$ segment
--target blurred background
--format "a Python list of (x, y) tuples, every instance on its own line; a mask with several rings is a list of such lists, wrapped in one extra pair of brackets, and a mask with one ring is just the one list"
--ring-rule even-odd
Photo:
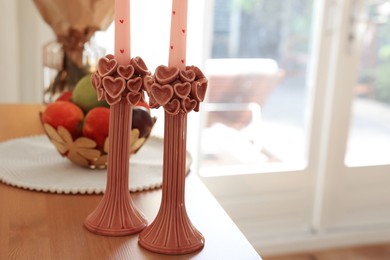
[[(201, 67), (210, 81), (207, 100), (201, 107), (201, 112), (189, 114), (189, 129), (188, 148), (195, 159), (193, 168), (253, 245), (262, 256), (338, 247), (390, 242), (390, 0), (272, 0), (189, 0), (187, 57), (188, 63)], [(61, 54), (61, 45), (52, 29), (45, 21), (32, 0), (0, 1), (0, 35), (4, 35), (0, 44), (0, 102), (43, 103), (45, 99), (49, 72), (56, 68), (46, 58), (52, 51)], [(132, 1), (132, 56), (141, 56), (152, 72), (159, 65), (168, 63), (170, 0)], [(83, 57), (97, 57), (113, 52), (114, 25), (108, 23), (107, 27), (94, 33), (84, 46)], [(155, 132), (161, 134), (163, 120), (159, 120)], [(155, 116), (163, 117), (162, 110), (155, 110)], [(88, 63), (92, 71), (94, 64)]]

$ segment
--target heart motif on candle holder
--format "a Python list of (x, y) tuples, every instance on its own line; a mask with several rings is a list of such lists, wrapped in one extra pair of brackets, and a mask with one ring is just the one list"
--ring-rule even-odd
[(152, 95), (150, 95), (149, 98), (149, 107), (152, 108), (159, 108), (160, 106)]
[(182, 100), (181, 102), (183, 110), (187, 113), (191, 111), (196, 107), (197, 103), (197, 101), (193, 99), (191, 99), (188, 97), (187, 97), (183, 99)]
[(110, 97), (114, 99), (121, 96), (122, 93), (126, 87), (126, 83), (124, 79), (119, 77), (115, 78), (111, 77), (112, 76), (108, 76), (103, 78), (103, 86), (106, 92)]
[(186, 70), (190, 70), (194, 72), (196, 76), (197, 79), (205, 78), (205, 76), (201, 70), (197, 67), (192, 65), (193, 66), (186, 66)]
[(148, 94), (150, 91), (151, 86), (154, 82), (154, 81), (153, 77), (149, 76), (145, 76), (143, 79), (143, 90), (145, 90)]
[(103, 88), (101, 87), (100, 87), (95, 90), (97, 90), (97, 94), (98, 100), (99, 101), (103, 100), (105, 96), (104, 97), (104, 93), (105, 93)]
[(100, 76), (104, 77), (108, 75), (111, 75), (116, 69), (118, 65), (117, 61), (114, 59), (108, 59), (107, 56), (102, 58), (98, 61), (98, 64), (97, 69)]
[(186, 82), (192, 82), (194, 81), (196, 76), (194, 71), (190, 70), (180, 70), (179, 77), (181, 81)]
[(116, 103), (120, 102), (121, 98), (121, 96), (116, 97), (114, 98), (110, 96), (106, 91), (104, 94), (106, 102), (110, 105), (112, 106), (113, 105), (118, 104)]
[(187, 97), (191, 91), (191, 84), (188, 82), (184, 82), (186, 83), (176, 83), (173, 88), (175, 93), (179, 98), (183, 99)]
[(117, 73), (122, 77), (127, 80), (129, 80), (134, 74), (134, 67), (131, 65), (126, 65), (128, 66), (123, 65), (119, 65), (117, 69)]
[(115, 59), (115, 56), (112, 54), (108, 54), (104, 57), (107, 58), (109, 60)]
[(173, 88), (169, 85), (164, 85), (162, 86), (156, 83), (153, 83), (151, 87), (151, 93), (154, 98), (159, 105), (163, 106), (167, 104), (171, 99), (172, 98), (174, 93)]
[(171, 101), (165, 105), (164, 104), (164, 108), (166, 112), (172, 115), (175, 115), (179, 113), (180, 109), (180, 103), (178, 99), (174, 99)]
[(140, 92), (135, 93), (133, 92), (129, 92), (126, 97), (126, 98), (129, 103), (130, 104), (134, 106), (141, 100), (142, 96)]
[(156, 68), (155, 75), (155, 77), (158, 83), (162, 84), (162, 85), (171, 83), (177, 79), (179, 73), (179, 69), (176, 67), (169, 67), (162, 65), (160, 65), (160, 66)]
[(130, 91), (135, 93), (139, 92), (142, 86), (142, 78), (138, 77), (135, 78), (127, 81), (127, 87)]
[(202, 102), (204, 99), (206, 94), (207, 88), (207, 80), (203, 81), (199, 80), (192, 83), (191, 88), (191, 94), (195, 99), (197, 101)]
[(200, 103), (202, 102), (195, 102), (197, 103), (194, 109), (192, 109), (196, 112), (199, 112), (200, 107)]
[(130, 63), (134, 68), (136, 73), (137, 73), (142, 76), (145, 75), (150, 74), (146, 65), (142, 58), (137, 56), (137, 57), (131, 59)]
[(95, 89), (97, 89), (101, 87), (101, 80), (102, 82), (101, 78), (98, 73), (93, 73), (91, 77), (92, 85), (93, 85)]

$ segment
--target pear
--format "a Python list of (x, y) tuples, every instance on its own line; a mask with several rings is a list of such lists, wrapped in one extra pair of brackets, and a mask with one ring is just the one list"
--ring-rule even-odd
[(96, 107), (102, 106), (106, 107), (110, 107), (109, 106), (105, 100), (99, 101), (98, 100), (96, 91), (92, 84), (91, 76), (92, 75), (88, 74), (87, 75), (80, 79), (73, 90), (72, 101), (76, 104), (86, 113), (90, 110)]

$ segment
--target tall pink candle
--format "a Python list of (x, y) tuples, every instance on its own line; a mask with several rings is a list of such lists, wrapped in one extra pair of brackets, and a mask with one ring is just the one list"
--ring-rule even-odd
[(172, 5), (171, 21), (170, 42), (169, 63), (169, 67), (177, 67), (184, 70), (186, 63), (186, 47), (187, 25), (187, 18), (188, 0), (173, 0)]
[(130, 0), (115, 0), (115, 49), (114, 54), (115, 58), (118, 62), (119, 65), (128, 65), (130, 62), (131, 53), (130, 44)]

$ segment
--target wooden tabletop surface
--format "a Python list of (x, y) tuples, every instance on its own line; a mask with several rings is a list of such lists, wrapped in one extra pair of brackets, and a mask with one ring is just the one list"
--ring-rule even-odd
[[(0, 183), (0, 259), (165, 259), (262, 259), (204, 185), (195, 173), (190, 173), (186, 180), (186, 206), (188, 214), (192, 222), (205, 237), (205, 247), (201, 251), (192, 254), (177, 256), (163, 255), (149, 252), (138, 245), (138, 235), (119, 237), (109, 237), (92, 234), (84, 228), (83, 223), (88, 214), (93, 211), (101, 199), (102, 195), (68, 195), (31, 191), (13, 187)], [(44, 133), (38, 118), (39, 111), (43, 111), (43, 106), (34, 104), (28, 105), (0, 104), (0, 142), (17, 137)], [(147, 216), (149, 223), (154, 219), (159, 208), (161, 197), (161, 188), (156, 190), (132, 193), (133, 200), (140, 210)]]

